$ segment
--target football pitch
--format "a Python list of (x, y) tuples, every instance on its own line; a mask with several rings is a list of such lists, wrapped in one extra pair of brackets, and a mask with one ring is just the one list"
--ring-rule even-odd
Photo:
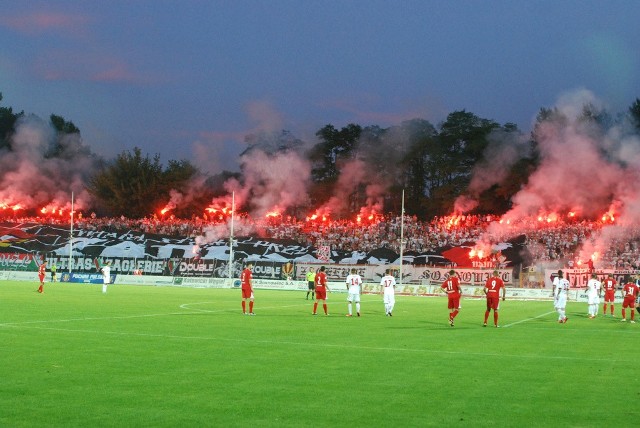
[(495, 426), (633, 426), (637, 420), (640, 394), (638, 360), (640, 324), (620, 323), (621, 304), (616, 304), (616, 318), (588, 319), (586, 303), (568, 303), (568, 323), (559, 325), (551, 302), (501, 301), (500, 328), (483, 327), (484, 300), (464, 299), (454, 328), (449, 326), (445, 298), (398, 297), (393, 317), (385, 317), (381, 296), (363, 295), (362, 317), (347, 318), (346, 293), (329, 294), (329, 316), (311, 316), (312, 305), (303, 292), (256, 290), (255, 316), (241, 315), (240, 290), (111, 285), (107, 294), (102, 294), (100, 285), (46, 283), (44, 295), (36, 292), (37, 283), (0, 281), (1, 427), (59, 426), (138, 426), (161, 427), (196, 426), (324, 427)]

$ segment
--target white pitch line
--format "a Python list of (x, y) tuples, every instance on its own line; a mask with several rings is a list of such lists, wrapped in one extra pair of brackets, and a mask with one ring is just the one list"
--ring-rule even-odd
[[(156, 317), (180, 315), (188, 315), (190, 312), (169, 312), (167, 313), (143, 314), (136, 315), (120, 316), (90, 317), (50, 320), (37, 320), (14, 322), (8, 322), (0, 323), (0, 327), (7, 326), (11, 326), (46, 323), (84, 321), (94, 321), (118, 319), (130, 319), (152, 317)], [(188, 306), (193, 305), (213, 303), (215, 302), (197, 302), (195, 303), (187, 303), (180, 305), (180, 308), (185, 310), (208, 313), (236, 312), (236, 309), (224, 309), (210, 310), (191, 308)], [(296, 304), (294, 305), (260, 307), (260, 310), (265, 310), (289, 307), (305, 306), (305, 304)]]
[(507, 328), (533, 320), (541, 318), (551, 314), (558, 313), (555, 311), (552, 311), (539, 315), (535, 317), (527, 318), (522, 320), (507, 324), (502, 326), (503, 328)]

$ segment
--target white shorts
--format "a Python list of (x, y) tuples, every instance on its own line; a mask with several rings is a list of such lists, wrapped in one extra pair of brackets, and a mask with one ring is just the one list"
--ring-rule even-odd
[(596, 305), (600, 303), (600, 300), (598, 295), (596, 294), (592, 295), (589, 295), (588, 298), (588, 304), (591, 305)]
[(103, 283), (105, 284), (109, 284), (110, 282), (110, 276), (107, 276), (103, 278)]
[(554, 302), (554, 307), (556, 308), (563, 309), (566, 307), (567, 299), (565, 294), (558, 296), (556, 300)]
[(359, 303), (360, 301), (360, 293), (358, 292), (353, 292), (349, 291), (347, 299), (348, 302), (352, 302)]
[(383, 300), (384, 304), (395, 304), (395, 294), (392, 289), (391, 292), (384, 291)]

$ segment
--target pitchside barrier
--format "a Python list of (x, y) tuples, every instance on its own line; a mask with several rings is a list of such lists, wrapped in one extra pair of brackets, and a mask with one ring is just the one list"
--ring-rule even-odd
[[(147, 275), (131, 275), (118, 274), (112, 275), (113, 285), (167, 286), (198, 288), (240, 288), (239, 279), (217, 278), (181, 277), (174, 277)], [(307, 288), (307, 282), (298, 280), (275, 280), (253, 279), (253, 285), (256, 290), (282, 290), (306, 292)], [(445, 296), (438, 282), (429, 284), (399, 284), (396, 289), (396, 295), (409, 296)], [(529, 300), (553, 300), (551, 289), (534, 289), (506, 287), (506, 299)], [(70, 275), (66, 272), (57, 276), (63, 280), (50, 286), (62, 286), (71, 281), (88, 285), (101, 283), (102, 276), (98, 274), (84, 275)], [(39, 282), (37, 273), (33, 272), (7, 271), (0, 271), (0, 280), (13, 280), (31, 282), (35, 285)], [(463, 298), (484, 298), (481, 285), (463, 285)], [(583, 289), (570, 289), (568, 296), (569, 301), (582, 302), (587, 302), (587, 295)], [(332, 293), (336, 293), (344, 297), (347, 291), (345, 282), (331, 281), (327, 284)], [(378, 283), (372, 282), (364, 282), (363, 287), (364, 295), (374, 295), (379, 293), (380, 287)], [(622, 301), (621, 296), (617, 295), (615, 301)], [(44, 282), (50, 283), (49, 273)]]

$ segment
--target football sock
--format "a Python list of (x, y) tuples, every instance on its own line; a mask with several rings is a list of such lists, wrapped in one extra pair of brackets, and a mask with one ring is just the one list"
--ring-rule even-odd
[(494, 311), (494, 324), (497, 325), (498, 325), (498, 312)]
[(356, 303), (356, 312), (359, 313), (360, 311), (360, 303)]
[(253, 313), (253, 309), (254, 303), (253, 301), (250, 301), (249, 306), (249, 312), (252, 313)]
[(485, 310), (484, 323), (485, 324), (486, 324), (489, 316), (490, 311), (489, 313), (488, 309), (486, 312)]
[(246, 313), (246, 301), (243, 300), (242, 303), (242, 307), (243, 313)]
[(352, 315), (352, 305), (350, 302), (348, 305), (348, 311), (349, 315)]
[(624, 307), (622, 310), (622, 318), (625, 319), (626, 319), (626, 310)]
[(453, 319), (458, 315), (459, 311), (457, 309), (452, 313), (451, 318), (452, 319)]
[(326, 314), (328, 314), (328, 310), (327, 305), (326, 303), (323, 303), (323, 307), (325, 315)]
[(316, 313), (317, 312), (317, 308), (318, 304), (319, 303), (315, 302), (313, 308), (313, 313)]

